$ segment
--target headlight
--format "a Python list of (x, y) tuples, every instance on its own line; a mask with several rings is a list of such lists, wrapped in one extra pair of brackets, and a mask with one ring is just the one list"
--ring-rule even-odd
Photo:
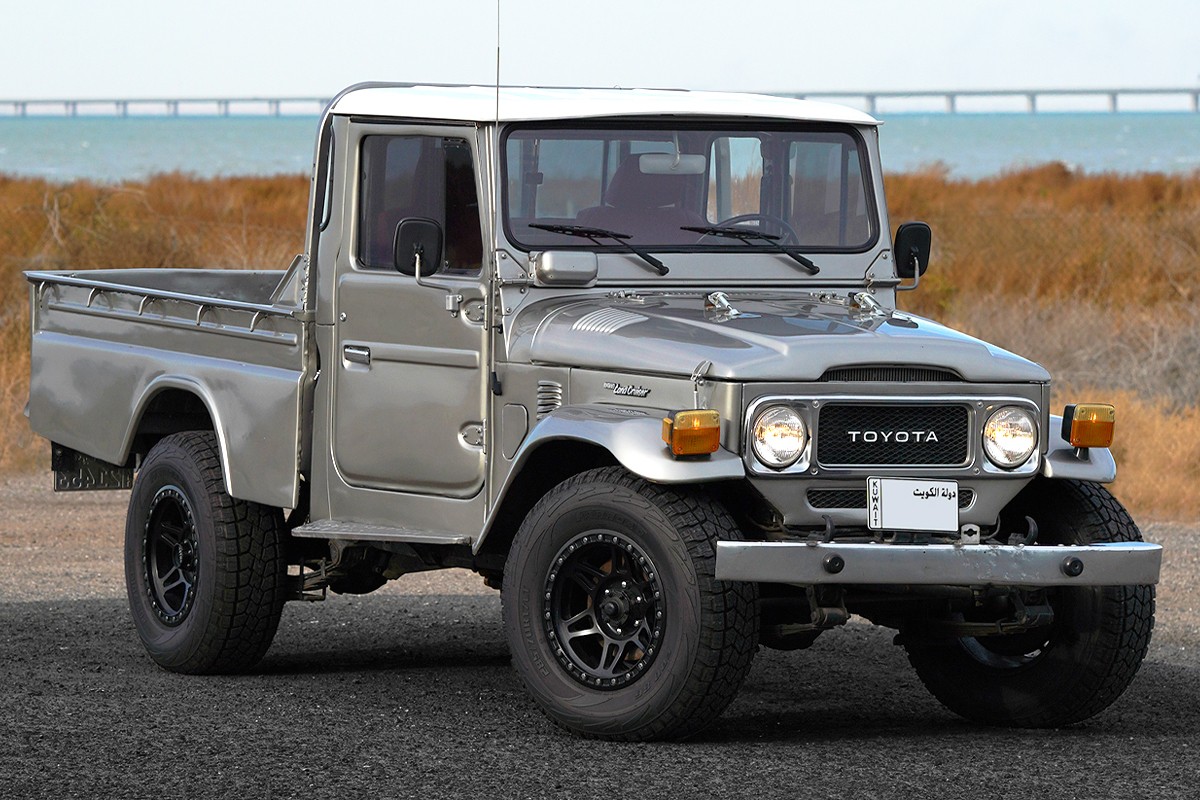
[(794, 463), (799, 459), (807, 444), (808, 436), (806, 425), (796, 411), (786, 406), (772, 406), (759, 414), (755, 420), (751, 433), (752, 448), (758, 459), (767, 466), (777, 469), (782, 469)]
[(995, 465), (1008, 469), (1015, 468), (1026, 462), (1038, 445), (1036, 421), (1030, 412), (1022, 408), (1007, 406), (997, 410), (990, 415), (984, 427), (983, 442), (986, 455)]

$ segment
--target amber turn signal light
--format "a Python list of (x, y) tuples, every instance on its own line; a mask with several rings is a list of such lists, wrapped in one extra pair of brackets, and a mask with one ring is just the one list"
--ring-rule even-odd
[(1072, 446), (1079, 448), (1100, 447), (1109, 447), (1113, 441), (1115, 420), (1115, 407), (1108, 404), (1077, 404), (1066, 406), (1063, 414), (1062, 437), (1070, 442)]
[(720, 417), (718, 411), (705, 409), (695, 409), (671, 412), (663, 420), (662, 437), (674, 456), (711, 454), (719, 448), (720, 436)]

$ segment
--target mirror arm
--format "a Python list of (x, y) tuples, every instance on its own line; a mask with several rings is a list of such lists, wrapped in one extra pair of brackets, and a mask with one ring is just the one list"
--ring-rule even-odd
[[(920, 281), (919, 259), (915, 249), (911, 254), (911, 259), (913, 267), (913, 281), (910, 285), (905, 285), (901, 282), (896, 286), (895, 290), (899, 292), (904, 291), (912, 291), (918, 288)], [(899, 276), (899, 269), (897, 273)]]

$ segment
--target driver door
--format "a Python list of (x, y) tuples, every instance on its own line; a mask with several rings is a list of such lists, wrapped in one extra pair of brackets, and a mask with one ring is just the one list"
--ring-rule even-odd
[[(484, 479), (483, 421), (485, 408), (482, 240), (471, 132), (394, 126), (357, 126), (357, 196), (353, 208), (353, 233), (339, 254), (334, 340), (337, 363), (325, 367), (334, 371), (331, 442), (334, 467), (349, 491), (341, 492), (342, 518), (364, 519), (381, 492), (463, 499), (478, 496)], [(439, 263), (424, 263), (421, 279), (398, 272), (392, 252), (398, 222), (412, 217), (435, 221), (445, 235)], [(371, 490), (362, 496), (354, 489)]]

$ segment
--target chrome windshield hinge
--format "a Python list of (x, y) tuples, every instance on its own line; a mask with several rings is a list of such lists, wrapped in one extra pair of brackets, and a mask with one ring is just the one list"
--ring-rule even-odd
[(700, 392), (700, 388), (707, 383), (704, 377), (712, 366), (711, 360), (704, 360), (698, 364), (691, 374), (690, 379), (693, 385), (693, 403), (695, 408), (700, 409), (705, 408), (706, 403), (701, 399)]

